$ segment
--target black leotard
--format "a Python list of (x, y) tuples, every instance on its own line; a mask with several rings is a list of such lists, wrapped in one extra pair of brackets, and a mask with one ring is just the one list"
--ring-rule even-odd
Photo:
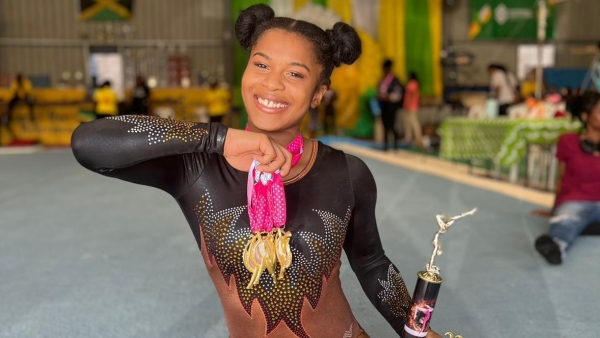
[(250, 234), (246, 195), (247, 173), (235, 169), (222, 157), (227, 128), (217, 123), (204, 124), (142, 116), (122, 116), (81, 124), (73, 134), (72, 145), (75, 156), (84, 167), (104, 175), (158, 188), (169, 193), (176, 199), (185, 215), (200, 248), (208, 270), (221, 300), (231, 337), (357, 337), (362, 331), (343, 293), (339, 278), (342, 247), (364, 291), (372, 303), (399, 334), (402, 330), (411, 300), (401, 276), (385, 254), (380, 241), (375, 219), (376, 187), (372, 174), (362, 160), (317, 142), (313, 142), (313, 155), (304, 172), (291, 181), (284, 182), (287, 205), (287, 230), (291, 231), (292, 265), (286, 272), (284, 280), (275, 283), (267, 273), (263, 274), (259, 284), (252, 289), (245, 289), (252, 275), (243, 266), (242, 253)]

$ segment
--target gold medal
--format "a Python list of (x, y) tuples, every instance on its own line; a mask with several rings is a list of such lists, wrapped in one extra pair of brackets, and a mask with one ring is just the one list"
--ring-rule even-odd
[(275, 240), (275, 244), (277, 260), (279, 263), (280, 267), (278, 279), (281, 280), (284, 278), (284, 274), (285, 270), (291, 266), (292, 260), (292, 254), (290, 248), (289, 243), (291, 236), (291, 232), (287, 231), (284, 232), (280, 227), (276, 231)]
[[(292, 255), (289, 244), (291, 236), (291, 232), (278, 228), (272, 232), (260, 232), (253, 234), (244, 248), (243, 261), (246, 268), (252, 275), (247, 287), (249, 290), (260, 282), (260, 277), (266, 269), (272, 277), (275, 284), (277, 279), (282, 280), (286, 269), (290, 267), (292, 262)], [(278, 261), (279, 263), (279, 274), (276, 279), (275, 269)]]
[(247, 287), (249, 289), (258, 284), (261, 276), (265, 269), (267, 269), (275, 282), (276, 281), (275, 274), (276, 257), (273, 233), (260, 232), (254, 234), (247, 243), (244, 249), (243, 259), (245, 267), (253, 274)]

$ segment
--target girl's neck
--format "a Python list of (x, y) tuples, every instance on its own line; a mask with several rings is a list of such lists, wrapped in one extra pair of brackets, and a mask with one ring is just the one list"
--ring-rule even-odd
[[(285, 147), (291, 143), (298, 135), (300, 133), (299, 128), (293, 128), (277, 131), (265, 131), (257, 128), (248, 121), (248, 126), (251, 131), (265, 134), (275, 141), (278, 144)], [(284, 181), (292, 180), (300, 175), (309, 163), (312, 156), (314, 143), (311, 139), (304, 138), (304, 145), (303, 154), (298, 164), (291, 169), (288, 175), (284, 177)]]
[(586, 131), (583, 136), (584, 136), (584, 138), (588, 139), (596, 143), (600, 143), (600, 130), (595, 129), (593, 128), (589, 128), (589, 126), (586, 130)]
[(284, 147), (291, 143), (299, 134), (299, 129), (293, 128), (283, 130), (275, 131), (267, 131), (261, 130), (257, 128), (250, 123), (248, 125), (251, 131), (265, 134), (278, 144)]

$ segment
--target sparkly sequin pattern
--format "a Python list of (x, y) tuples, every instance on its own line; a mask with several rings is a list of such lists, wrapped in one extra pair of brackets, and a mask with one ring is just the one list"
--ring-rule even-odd
[(352, 338), (353, 336), (353, 322), (350, 326), (350, 329), (347, 331), (345, 331), (343, 338)]
[(398, 317), (406, 317), (411, 303), (411, 298), (402, 277), (398, 271), (390, 264), (387, 276), (387, 281), (378, 280), (383, 288), (383, 289), (378, 295), (378, 297), (388, 304), (393, 314)]
[[(323, 276), (329, 278), (333, 268), (340, 259), (343, 242), (351, 213), (349, 207), (345, 216), (341, 218), (329, 212), (313, 210), (323, 223), (325, 231), (324, 236), (305, 231), (299, 231), (293, 235), (290, 245), (294, 257), (291, 266), (286, 270), (285, 278), (274, 283), (272, 278), (267, 274), (262, 274), (259, 284), (250, 289), (245, 288), (252, 276), (243, 265), (242, 256), (244, 247), (250, 235), (250, 229), (246, 225), (236, 231), (234, 226), (246, 208), (238, 207), (215, 212), (210, 195), (207, 191), (201, 198), (195, 210), (199, 221), (210, 263), (216, 263), (226, 283), (230, 285), (232, 276), (234, 278), (239, 298), (246, 312), (251, 315), (253, 301), (258, 300), (267, 322), (267, 335), (271, 332), (283, 321), (296, 336), (304, 338), (309, 337), (302, 325), (301, 316), (304, 298), (308, 299), (313, 310), (318, 304), (323, 286)], [(308, 247), (307, 252), (302, 252), (296, 247)]]
[(176, 139), (180, 140), (184, 142), (199, 141), (202, 137), (208, 135), (208, 130), (199, 128), (197, 123), (186, 121), (178, 121), (156, 117), (148, 116), (129, 115), (125, 116), (119, 116), (106, 118), (134, 124), (136, 125), (127, 132), (132, 133), (142, 133), (147, 132), (149, 145), (165, 142)]

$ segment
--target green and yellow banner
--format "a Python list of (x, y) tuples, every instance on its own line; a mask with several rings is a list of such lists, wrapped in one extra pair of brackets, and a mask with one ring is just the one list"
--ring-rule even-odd
[(394, 61), (394, 70), (396, 74), (404, 83), (407, 79), (409, 74), (413, 72), (417, 75), (421, 84), (421, 95), (426, 96), (441, 97), (443, 90), (440, 56), (442, 44), (442, 0), (381, 0), (379, 21), (378, 40), (385, 57)]
[[(471, 0), (471, 22), (469, 28), (469, 39), (476, 40), (517, 39), (533, 40), (538, 38), (538, 24), (539, 0)], [(546, 38), (554, 38), (555, 19), (556, 15), (554, 6), (550, 4), (547, 7)]]

